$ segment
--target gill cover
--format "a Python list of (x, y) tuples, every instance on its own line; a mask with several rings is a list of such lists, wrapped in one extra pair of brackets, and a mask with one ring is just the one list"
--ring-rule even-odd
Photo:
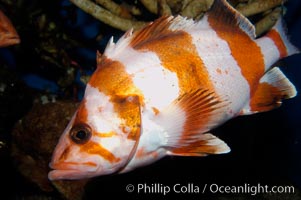
[(125, 124), (121, 124), (121, 129), (123, 133), (127, 134), (127, 139), (131, 140), (135, 141), (134, 142), (131, 148), (125, 149), (124, 150), (128, 150), (128, 158), (124, 160), (121, 166), (118, 171), (122, 171), (132, 159), (136, 151), (138, 146), (141, 133), (141, 114), (139, 96), (135, 95), (117, 95), (113, 97), (112, 96), (112, 101), (114, 104), (115, 110), (119, 113), (119, 117), (123, 119)]

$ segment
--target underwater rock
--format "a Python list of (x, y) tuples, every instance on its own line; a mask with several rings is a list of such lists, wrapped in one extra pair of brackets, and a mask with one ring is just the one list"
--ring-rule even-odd
[[(0, 65), (0, 111), (1, 109), (0, 116), (0, 154), (7, 155), (6, 148), (8, 151), (10, 144), (10, 133), (16, 122), (19, 119), (30, 109), (32, 105), (32, 101), (31, 90), (25, 86), (23, 82), (19, 78), (15, 72), (11, 70), (7, 67), (1, 64)], [(1, 151), (4, 150), (4, 152)]]
[(64, 198), (69, 199), (81, 199), (84, 192), (84, 187), (88, 180), (74, 181), (56, 181), (50, 182), (47, 177), (49, 170), (48, 164), (49, 164), (53, 150), (60, 136), (74, 112), (78, 104), (70, 101), (57, 101), (51, 103), (43, 104), (39, 103), (35, 103), (31, 111), (22, 119), (17, 123), (12, 133), (13, 140), (12, 143), (12, 156), (18, 171), (28, 180), (38, 186), (43, 192), (52, 192), (56, 190), (63, 195)]

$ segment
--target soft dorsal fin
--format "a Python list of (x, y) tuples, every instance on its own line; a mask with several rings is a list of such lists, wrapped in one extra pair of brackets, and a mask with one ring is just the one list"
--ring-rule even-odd
[(218, 27), (214, 27), (220, 30), (226, 29), (224, 30), (234, 30), (239, 28), (243, 31), (250, 37), (253, 39), (256, 37), (254, 25), (245, 17), (231, 6), (226, 0), (215, 0), (209, 11), (207, 12), (205, 16), (206, 16), (211, 20), (215, 21), (220, 26)]
[(252, 96), (249, 104), (247, 108), (242, 109), (241, 115), (247, 115), (262, 112), (268, 111), (274, 109), (278, 107), (282, 104), (282, 100), (292, 98), (296, 96), (297, 94), (296, 88), (282, 72), (278, 67), (274, 67), (265, 74), (261, 79), (256, 91)]

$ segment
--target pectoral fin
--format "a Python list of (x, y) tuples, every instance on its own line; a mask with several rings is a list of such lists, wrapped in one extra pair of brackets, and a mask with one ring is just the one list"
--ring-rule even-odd
[(214, 92), (201, 88), (184, 94), (167, 108), (157, 115), (156, 122), (164, 128), (165, 132), (166, 143), (164, 147), (169, 150), (170, 155), (200, 156), (210, 154), (225, 153), (230, 151), (229, 147), (221, 140), (210, 134), (203, 134), (220, 124), (224, 108), (229, 103), (226, 98), (217, 97)]

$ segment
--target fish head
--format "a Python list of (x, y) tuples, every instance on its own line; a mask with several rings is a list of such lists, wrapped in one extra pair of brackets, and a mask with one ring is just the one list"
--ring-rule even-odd
[(67, 179), (76, 179), (89, 178), (102, 175), (116, 173), (124, 168), (134, 155), (137, 147), (140, 136), (140, 110), (138, 98), (131, 96), (122, 96), (108, 97), (88, 85), (86, 91), (89, 91), (80, 105), (61, 137), (54, 151), (50, 166), (53, 170), (49, 172), (48, 176), (50, 180)]
[(0, 47), (5, 47), (16, 44), (20, 43), (20, 39), (19, 36), (16, 31), (14, 27), (10, 21), (4, 14), (1, 10), (0, 12)]

